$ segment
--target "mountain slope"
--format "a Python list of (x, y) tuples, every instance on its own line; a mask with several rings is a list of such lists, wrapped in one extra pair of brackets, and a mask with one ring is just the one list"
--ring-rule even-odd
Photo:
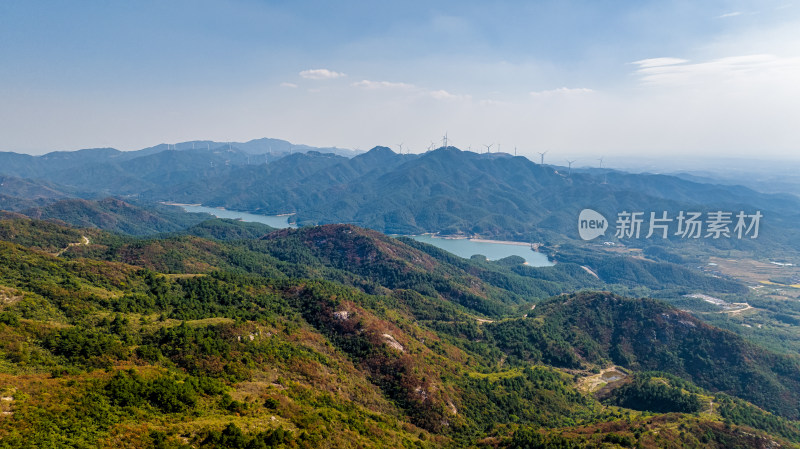
[(181, 230), (210, 218), (208, 214), (194, 214), (183, 212), (180, 208), (158, 205), (149, 205), (146, 209), (114, 198), (107, 198), (101, 200), (93, 201), (78, 199), (66, 199), (44, 206), (26, 210), (21, 212), (34, 219), (51, 220), (58, 220), (78, 227), (95, 228), (132, 235), (141, 235), (175, 231)]
[[(627, 300), (611, 295), (587, 294), (540, 304), (528, 315), (534, 318), (486, 325), (490, 338), (502, 340), (501, 349), (517, 357), (570, 368), (609, 361), (634, 369), (666, 371), (689, 379), (703, 387), (740, 396), (778, 413), (797, 419), (800, 409), (789, 404), (800, 398), (800, 384), (792, 376), (800, 376), (800, 363), (793, 358), (765, 352), (731, 333), (710, 327), (693, 317), (666, 304), (650, 300)], [(410, 290), (420, 294), (421, 298), (407, 297), (420, 310), (408, 309), (417, 319), (435, 319), (444, 313), (457, 314), (467, 327), (460, 330), (443, 323), (436, 324), (438, 329), (458, 335), (468, 332), (484, 333), (473, 326), (477, 322), (463, 313), (476, 312), (490, 317), (513, 313), (511, 306), (534, 302), (543, 297), (554, 294), (550, 287), (579, 289), (592, 285), (591, 276), (577, 266), (574, 272), (554, 267), (527, 272), (502, 269), (495, 264), (487, 264), (446, 256), (439, 250), (419, 244), (417, 248), (375, 232), (348, 225), (329, 225), (320, 227), (274, 231), (246, 248), (263, 255), (261, 264), (272, 262), (283, 275), (319, 276), (360, 287), (371, 293)], [(431, 306), (441, 298), (465, 309)], [(126, 260), (134, 260), (129, 249), (121, 248)], [(230, 261), (223, 247), (213, 252)], [(539, 338), (532, 348), (520, 342)], [(544, 317), (544, 324), (539, 327), (537, 317)], [(440, 258), (434, 257), (420, 249), (426, 249)], [(651, 335), (658, 328), (663, 334)], [(143, 248), (144, 252), (154, 254), (153, 250)], [(713, 369), (703, 367), (710, 362)]]
[(800, 418), (800, 359), (773, 353), (747, 342), (733, 333), (709, 326), (687, 313), (660, 302), (648, 299), (628, 299), (605, 293), (587, 293), (554, 299), (538, 305), (529, 322), (510, 322), (489, 326), (502, 347), (524, 358), (535, 356), (538, 351), (534, 338), (543, 339), (550, 345), (558, 345), (565, 358), (561, 361), (552, 358), (553, 363), (575, 366), (585, 363), (601, 363), (608, 361), (633, 370), (664, 371), (690, 380), (701, 387), (741, 397), (774, 412), (793, 419)]
[[(414, 247), (368, 230), (343, 225), (275, 232), (258, 241), (212, 241), (186, 236), (143, 240), (92, 231), (90, 244), (70, 247), (60, 258), (6, 241), (0, 242), (0, 391), (4, 398), (0, 420), (0, 445), (37, 447), (70, 446), (109, 447), (219, 447), (535, 447), (549, 442), (572, 448), (616, 444), (664, 447), (666, 438), (677, 447), (706, 439), (708, 447), (761, 447), (769, 440), (788, 447), (796, 423), (780, 420), (745, 403), (725, 400), (726, 414), (748, 426), (723, 425), (718, 411), (699, 414), (642, 415), (629, 409), (601, 405), (594, 396), (579, 389), (579, 379), (591, 374), (570, 369), (557, 355), (571, 353), (576, 366), (598, 367), (615, 357), (608, 335), (637, 335), (656, 330), (652, 351), (622, 345), (621, 353), (636, 358), (631, 367), (645, 367), (663, 354), (720, 335), (672, 308), (650, 300), (621, 299), (607, 294), (579, 294), (539, 303), (530, 317), (478, 321), (470, 309), (454, 304), (433, 287), (442, 280), (478, 293), (499, 291), (498, 283), (506, 282), (504, 294), (525, 297), (538, 280), (519, 275), (502, 264), (459, 259), (460, 267), (425, 246)], [(794, 358), (756, 353), (743, 341), (728, 337), (721, 348), (733, 354), (712, 368), (737, 374), (753, 367), (745, 363), (739, 371), (730, 365), (740, 353), (764, 363), (758, 372), (783, 384), (796, 377)], [(10, 238), (47, 241), (80, 236), (80, 231), (23, 219), (2, 220)], [(423, 272), (432, 273), (427, 295), (401, 284)], [(749, 426), (782, 422), (781, 436), (768, 435)], [(173, 274), (147, 269), (177, 261)], [(177, 271), (202, 259), (210, 264), (201, 270)], [(81, 256), (126, 257), (136, 265)], [(349, 284), (372, 282), (375, 295)], [(420, 305), (433, 313), (419, 320)], [(551, 279), (562, 273), (555, 267), (548, 267)], [(531, 346), (543, 356), (525, 356)], [(687, 388), (705, 396), (709, 393), (688, 384)]]

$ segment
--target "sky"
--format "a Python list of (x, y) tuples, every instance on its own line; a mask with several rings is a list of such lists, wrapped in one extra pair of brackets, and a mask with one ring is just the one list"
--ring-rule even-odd
[(465, 150), (515, 152), (537, 158), (541, 151), (552, 164), (575, 159), (592, 166), (599, 157), (748, 157), (797, 161), (800, 154), (800, 4), (784, 0), (634, 1), (559, 0), (547, 1), (259, 1), (255, 0), (79, 1), (6, 0), (0, 3), (0, 150), (30, 153), (100, 147), (134, 150), (158, 144), (192, 140), (243, 141), (267, 136), (302, 144), (367, 150), (379, 144), (417, 153), (441, 144), (445, 132), (451, 144)]

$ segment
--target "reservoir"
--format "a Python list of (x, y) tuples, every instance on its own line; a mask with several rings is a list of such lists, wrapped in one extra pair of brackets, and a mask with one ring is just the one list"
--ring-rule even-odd
[(418, 241), (430, 244), (461, 257), (469, 259), (472, 255), (479, 254), (486, 256), (490, 260), (495, 260), (504, 258), (512, 255), (516, 255), (525, 259), (528, 265), (538, 267), (553, 265), (544, 254), (532, 250), (527, 243), (485, 241), (470, 239), (458, 239), (434, 237), (430, 235), (409, 236)]
[[(528, 265), (537, 267), (553, 265), (544, 254), (533, 251), (527, 243), (486, 241), (470, 239), (458, 239), (434, 237), (430, 235), (419, 235), (410, 237), (418, 241), (430, 244), (456, 255), (467, 259), (476, 254), (484, 255), (490, 260), (501, 259), (515, 254), (525, 259)], [(297, 226), (288, 222), (290, 215), (267, 216), (204, 206), (179, 204), (186, 212), (207, 213), (219, 218), (238, 219), (247, 222), (256, 222), (265, 224), (278, 229), (289, 228), (296, 228)]]
[(283, 215), (271, 216), (254, 214), (243, 212), (233, 211), (224, 209), (193, 205), (183, 205), (178, 205), (187, 212), (206, 213), (216, 216), (218, 218), (235, 219), (239, 219), (246, 222), (253, 222), (262, 223), (272, 227), (280, 229), (287, 228), (295, 228), (297, 226), (288, 222), (290, 215)]

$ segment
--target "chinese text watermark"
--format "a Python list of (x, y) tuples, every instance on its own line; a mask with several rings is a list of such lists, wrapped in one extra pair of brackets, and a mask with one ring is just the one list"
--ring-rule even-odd
[[(619, 239), (659, 238), (666, 239), (673, 237), (683, 239), (692, 239), (709, 238), (713, 239), (728, 238), (742, 239), (747, 238), (753, 239), (758, 238), (762, 214), (759, 210), (749, 214), (745, 211), (734, 212), (721, 210), (706, 212), (682, 210), (672, 216), (666, 211), (645, 213), (624, 211), (617, 214), (615, 232), (614, 236)], [(591, 240), (604, 234), (609, 224), (603, 215), (591, 209), (584, 209), (579, 216), (579, 235), (584, 240)]]

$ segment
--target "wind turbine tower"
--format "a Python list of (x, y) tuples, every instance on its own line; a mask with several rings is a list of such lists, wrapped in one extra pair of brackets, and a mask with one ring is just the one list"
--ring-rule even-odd
[[(603, 183), (601, 184), (607, 184), (607, 173), (603, 172), (604, 176)], [(602, 166), (604, 157), (602, 156), (598, 159), (600, 164), (600, 169), (602, 169)]]
[(568, 164), (568, 176), (571, 176), (571, 168), (572, 164), (577, 160), (567, 160)]
[(487, 145), (483, 145), (485, 146), (487, 150), (487, 154), (491, 153), (490, 152), (490, 150), (493, 145), (494, 144), (491, 144)]
[(548, 153), (548, 151), (544, 151), (546, 152), (538, 152), (539, 155), (540, 153), (540, 165), (544, 165), (544, 155)]

